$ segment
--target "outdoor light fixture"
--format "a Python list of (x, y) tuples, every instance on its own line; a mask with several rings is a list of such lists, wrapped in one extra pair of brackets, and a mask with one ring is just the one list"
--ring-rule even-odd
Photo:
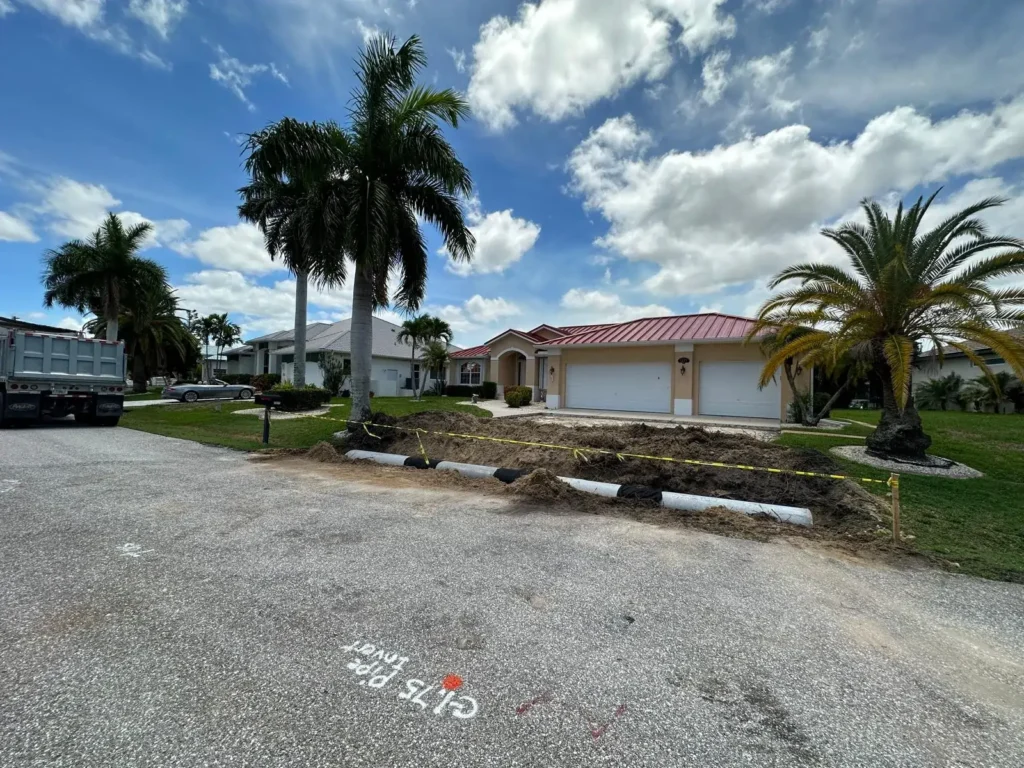
[(680, 373), (684, 375), (686, 371), (685, 367), (691, 360), (687, 357), (680, 357), (677, 362), (680, 364)]

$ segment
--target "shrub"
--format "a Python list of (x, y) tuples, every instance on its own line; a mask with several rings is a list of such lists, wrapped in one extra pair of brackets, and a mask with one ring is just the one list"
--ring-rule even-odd
[(328, 353), (321, 353), (318, 362), (318, 366), (322, 374), (324, 384), (324, 388), (331, 392), (332, 396), (338, 393), (347, 378), (346, 365), (348, 361), (334, 354)]
[(481, 394), (481, 386), (457, 385), (449, 385), (444, 389), (444, 394), (454, 397), (469, 397), (475, 394)]
[(486, 381), (482, 383), (480, 395), (483, 399), (495, 399), (497, 396), (497, 383), (492, 381)]
[(832, 396), (829, 392), (815, 392), (813, 400), (813, 408), (815, 413), (821, 418), (828, 418), (830, 415), (830, 411), (822, 412), (828, 403)]
[(227, 374), (219, 378), (229, 384), (236, 385), (244, 385), (248, 386), (252, 384), (253, 376), (252, 374)]
[(260, 374), (252, 377), (250, 383), (253, 388), (258, 391), (268, 391), (281, 382), (281, 378), (280, 374)]
[(515, 408), (528, 405), (532, 402), (532, 391), (530, 387), (524, 386), (515, 386), (505, 388), (504, 398), (509, 407)]
[(295, 389), (293, 382), (289, 381), (283, 381), (278, 383), (273, 386), (271, 391), (277, 392), (284, 391), (290, 391)]
[(298, 389), (283, 386), (274, 389), (273, 393), (280, 396), (281, 401), (279, 409), (283, 411), (298, 411), (313, 410), (329, 402), (331, 395), (327, 390), (315, 387), (311, 388)]

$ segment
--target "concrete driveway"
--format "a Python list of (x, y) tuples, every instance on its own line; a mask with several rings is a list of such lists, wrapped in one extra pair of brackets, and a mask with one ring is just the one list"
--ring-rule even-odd
[(310, 466), (270, 467), (229, 451), (134, 432), (59, 425), (0, 433), (0, 763), (5, 766), (794, 766), (1020, 766), (1024, 751), (1024, 588), (926, 570), (900, 571), (837, 558), (807, 545), (767, 544), (527, 506), (506, 496), (419, 488), (414, 469), (405, 481), (337, 479)]

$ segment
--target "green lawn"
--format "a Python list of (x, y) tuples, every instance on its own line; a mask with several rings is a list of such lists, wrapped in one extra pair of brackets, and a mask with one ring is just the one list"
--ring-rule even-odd
[[(189, 405), (153, 406), (126, 411), (119, 422), (121, 426), (147, 432), (242, 450), (262, 449), (262, 417), (235, 415), (233, 411), (255, 408), (253, 402), (224, 402)], [(342, 423), (316, 418), (285, 419), (274, 420), (272, 415), (270, 448), (307, 448), (330, 438), (331, 434), (345, 428)], [(424, 411), (458, 411), (484, 417), (491, 416), (488, 412), (476, 407), (458, 405), (460, 398), (425, 397), (419, 403), (407, 398), (377, 397), (373, 399), (373, 410), (399, 416)], [(338, 399), (328, 415), (332, 419), (345, 420), (350, 412), (350, 401)]]
[[(962, 572), (993, 578), (1024, 582), (1024, 414), (1003, 415), (955, 412), (925, 411), (921, 416), (926, 430), (933, 439), (931, 453), (962, 462), (985, 473), (986, 477), (973, 480), (954, 480), (905, 474), (901, 475), (901, 494), (903, 530), (916, 536), (915, 546), (960, 564)], [(814, 448), (826, 453), (831, 447), (846, 444), (864, 444), (862, 440), (806, 435), (785, 434), (780, 440), (782, 444)], [(833, 418), (877, 423), (881, 411), (834, 411)], [(889, 473), (837, 459), (849, 472), (867, 477), (885, 478)], [(853, 425), (846, 434), (866, 434), (866, 428)], [(865, 486), (877, 493), (886, 493), (884, 486)]]
[(145, 393), (138, 394), (130, 393), (125, 395), (125, 400), (130, 401), (142, 401), (163, 399), (161, 397), (162, 387), (155, 387), (150, 389)]

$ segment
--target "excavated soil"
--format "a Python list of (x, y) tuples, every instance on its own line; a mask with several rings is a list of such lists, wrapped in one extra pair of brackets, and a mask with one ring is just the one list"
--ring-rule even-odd
[[(827, 473), (840, 473), (838, 465), (826, 455), (812, 450), (794, 449), (738, 435), (710, 432), (696, 427), (653, 428), (640, 424), (611, 424), (599, 426), (565, 426), (510, 419), (482, 419), (457, 412), (426, 412), (399, 419), (380, 419), (399, 429), (376, 428), (374, 438), (363, 432), (352, 433), (362, 449), (421, 456), (420, 443), (412, 429), (483, 436), (518, 442), (508, 443), (432, 434), (420, 434), (430, 459), (545, 471), (531, 474), (511, 486), (507, 491), (534, 499), (569, 500), (576, 493), (554, 478), (559, 475), (613, 483), (648, 486), (663, 490), (731, 499), (805, 507), (813, 512), (816, 526), (826, 526), (834, 533), (860, 533), (876, 526), (884, 507), (881, 501), (854, 482), (699, 466), (632, 458), (621, 460), (613, 455), (575, 454), (571, 451), (521, 443), (543, 443), (665, 457)], [(581, 494), (592, 506), (594, 496)], [(344, 449), (357, 447), (349, 440)]]

